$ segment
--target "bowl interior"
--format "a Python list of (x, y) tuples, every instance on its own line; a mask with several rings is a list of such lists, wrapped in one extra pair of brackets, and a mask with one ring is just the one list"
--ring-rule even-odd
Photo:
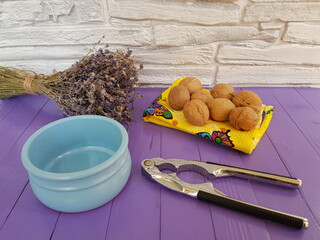
[(120, 147), (123, 140), (123, 136), (119, 127), (111, 121), (99, 118), (87, 118), (75, 118), (71, 120), (67, 119), (66, 120), (39, 131), (31, 142), (27, 152), (28, 157), (33, 165), (44, 171), (56, 173), (66, 173), (75, 172), (91, 168), (109, 159)]

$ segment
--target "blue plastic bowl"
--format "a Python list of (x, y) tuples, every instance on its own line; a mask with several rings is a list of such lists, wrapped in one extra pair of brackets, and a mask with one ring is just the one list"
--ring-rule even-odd
[(41, 202), (50, 208), (58, 211), (67, 212), (80, 212), (90, 210), (98, 207), (106, 203), (112, 199), (122, 190), (126, 183), (130, 174), (131, 166), (131, 159), (128, 147), (128, 135), (124, 127), (116, 121), (106, 117), (91, 115), (84, 115), (82, 116), (68, 117), (51, 123), (43, 127), (34, 133), (25, 143), (22, 150), (22, 162), (29, 175), (30, 184), (34, 193)]

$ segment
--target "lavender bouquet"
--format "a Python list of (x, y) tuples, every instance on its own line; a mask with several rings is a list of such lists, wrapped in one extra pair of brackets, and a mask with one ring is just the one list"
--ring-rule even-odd
[(75, 63), (69, 68), (63, 71), (48, 75), (37, 74), (29, 70), (20, 70), (8, 67), (0, 67), (0, 98), (7, 98), (24, 94), (39, 94), (47, 96), (55, 102), (65, 115), (69, 116), (92, 114), (106, 116), (114, 119), (122, 123), (126, 123), (132, 120), (133, 110), (132, 103), (137, 97), (135, 91), (135, 87), (138, 80), (137, 75), (138, 70), (135, 66), (131, 49), (125, 52), (121, 50), (110, 51), (107, 46), (103, 49), (95, 50)]

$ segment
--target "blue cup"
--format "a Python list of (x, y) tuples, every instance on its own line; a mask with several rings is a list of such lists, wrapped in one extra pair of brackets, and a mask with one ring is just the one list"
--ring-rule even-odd
[(23, 164), (29, 175), (30, 184), (34, 193), (39, 200), (48, 207), (58, 211), (67, 212), (80, 212), (90, 210), (101, 206), (114, 198), (124, 187), (129, 177), (131, 168), (131, 159), (128, 147), (128, 135), (125, 129), (121, 124), (114, 120), (106, 117), (94, 115), (83, 115), (61, 119), (51, 123), (43, 127), (34, 133), (26, 142), (23, 147), (21, 155)]

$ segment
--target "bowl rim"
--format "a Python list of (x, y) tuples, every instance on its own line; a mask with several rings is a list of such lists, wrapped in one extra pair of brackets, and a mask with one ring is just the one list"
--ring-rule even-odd
[[(84, 178), (92, 175), (102, 171), (115, 162), (119, 156), (120, 156), (127, 150), (128, 146), (128, 134), (125, 128), (117, 121), (108, 117), (96, 115), (80, 115), (76, 116), (72, 116), (64, 118), (57, 120), (45, 125), (32, 134), (27, 140), (23, 146), (21, 153), (22, 164), (28, 172), (34, 175), (43, 179), (52, 180), (74, 180)], [(45, 171), (35, 166), (30, 160), (28, 153), (31, 144), (37, 137), (48, 129), (68, 121), (73, 121), (79, 119), (94, 119), (106, 121), (117, 127), (120, 131), (122, 139), (121, 143), (117, 150), (112, 156), (108, 158), (108, 161), (105, 161), (87, 169), (79, 171), (74, 172), (58, 173)]]

